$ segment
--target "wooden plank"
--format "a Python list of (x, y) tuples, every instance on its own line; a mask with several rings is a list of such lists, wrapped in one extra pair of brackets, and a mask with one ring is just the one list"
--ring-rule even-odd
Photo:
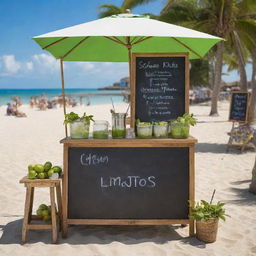
[(61, 182), (61, 181), (60, 177), (59, 179), (30, 179), (26, 176), (25, 176), (18, 182), (21, 183), (25, 183), (29, 184), (34, 187), (36, 187), (38, 185), (51, 185), (55, 186), (56, 182), (57, 184)]
[(26, 189), (26, 195), (24, 211), (24, 216), (22, 230), (22, 243), (25, 243), (26, 241), (26, 236), (29, 224), (28, 225), (29, 221), (29, 214), (30, 204), (32, 189), (29, 185)]
[[(195, 154), (195, 150), (194, 146), (193, 146), (189, 148), (189, 200), (191, 201), (195, 201), (195, 158), (194, 160)], [(191, 217), (190, 219), (189, 228), (189, 234), (190, 236), (194, 236), (195, 235), (194, 226), (194, 221)], [(191, 206), (189, 209), (189, 214), (191, 214)]]
[(176, 220), (174, 219), (143, 219), (145, 220), (139, 219), (69, 219), (67, 220), (69, 225), (162, 225), (181, 224), (189, 224), (191, 220), (185, 219)]
[(189, 65), (190, 65), (189, 58), (189, 54), (184, 53), (185, 57), (185, 112), (188, 113), (189, 113), (189, 104), (190, 106), (189, 98), (190, 82), (190, 73), (189, 75), (190, 70)]
[(185, 139), (173, 139), (169, 138), (163, 139), (104, 139), (69, 139), (69, 138), (60, 140), (60, 143), (67, 144), (73, 147), (77, 146), (94, 147), (145, 147), (149, 146), (150, 147), (188, 147), (196, 143), (197, 141), (196, 139), (190, 136), (189, 138)]
[(52, 225), (46, 224), (29, 224), (27, 227), (28, 230), (40, 230), (38, 229), (45, 230), (50, 230), (52, 229)]
[(67, 222), (67, 218), (68, 212), (67, 214), (68, 204), (68, 145), (66, 144), (64, 144), (63, 159), (63, 173), (62, 192), (62, 208), (63, 212), (62, 219), (62, 237), (67, 237), (68, 226)]
[(34, 187), (31, 187), (30, 203), (29, 210), (29, 223), (32, 219), (32, 214), (33, 208), (34, 194)]
[(57, 199), (58, 207), (58, 214), (59, 218), (60, 232), (62, 229), (62, 205), (61, 190), (60, 185), (57, 185), (56, 188)]
[(56, 212), (55, 203), (55, 192), (53, 187), (50, 187), (50, 194), (51, 210), (51, 216), (52, 226), (51, 224), (52, 228), (52, 239), (53, 243), (57, 243), (58, 235)]
[(131, 75), (130, 82), (131, 80), (130, 89), (130, 100), (131, 118), (130, 127), (133, 128), (135, 127), (135, 107), (136, 95), (135, 91), (136, 89), (135, 85), (136, 81), (136, 58), (132, 57), (134, 56), (132, 54), (131, 63)]

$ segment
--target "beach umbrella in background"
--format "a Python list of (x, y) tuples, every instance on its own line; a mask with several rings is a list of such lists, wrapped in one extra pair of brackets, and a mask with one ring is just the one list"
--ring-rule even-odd
[[(152, 19), (145, 15), (123, 14), (119, 14), (89, 22), (50, 32), (33, 38), (43, 49), (51, 53), (55, 58), (60, 60), (62, 83), (63, 99), (65, 102), (64, 87), (63, 61), (84, 61), (107, 62), (129, 62), (129, 74), (131, 74), (131, 53), (163, 53), (172, 52), (170, 53), (184, 52), (189, 53), (189, 58), (192, 59), (202, 58), (215, 44), (223, 39), (221, 38), (183, 27), (167, 23)], [(65, 103), (64, 105), (64, 114), (66, 114)]]

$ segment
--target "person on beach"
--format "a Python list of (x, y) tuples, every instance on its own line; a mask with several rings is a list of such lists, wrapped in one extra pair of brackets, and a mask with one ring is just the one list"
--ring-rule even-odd
[(27, 117), (27, 115), (23, 112), (19, 111), (17, 106), (15, 104), (7, 103), (7, 108), (6, 112), (7, 116), (11, 116), (22, 117)]

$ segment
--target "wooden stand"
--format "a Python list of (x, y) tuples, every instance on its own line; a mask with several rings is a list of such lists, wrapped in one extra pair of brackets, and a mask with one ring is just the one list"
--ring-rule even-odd
[[(79, 167), (79, 163), (76, 162), (76, 166), (72, 173), (70, 168), (75, 165), (69, 162), (72, 161), (71, 151), (75, 148), (81, 148), (78, 150), (87, 151), (93, 148), (99, 148), (103, 149), (116, 148), (116, 153), (123, 148), (152, 148), (156, 150), (160, 148), (175, 148), (187, 148), (188, 156), (188, 161), (186, 166), (187, 178), (186, 183), (188, 187), (179, 187), (179, 192), (184, 190), (188, 191), (188, 197), (184, 204), (190, 213), (190, 211), (187, 200), (195, 201), (195, 185), (194, 162), (194, 146), (197, 140), (190, 136), (188, 139), (119, 139), (97, 140), (90, 139), (84, 140), (64, 139), (60, 142), (64, 144), (64, 163), (63, 186), (63, 226), (62, 233), (63, 237), (67, 237), (68, 225), (160, 225), (183, 224), (189, 224), (189, 235), (194, 236), (194, 221), (187, 216), (181, 219), (173, 218), (161, 218), (161, 217), (153, 219), (147, 218), (136, 219), (132, 218), (103, 218), (92, 218), (71, 218), (69, 211), (69, 192), (71, 181), (68, 179), (73, 175), (78, 176), (80, 182), (82, 178), (79, 176), (84, 174), (86, 169), (82, 169), (81, 172), (78, 172)], [(133, 166), (126, 163), (125, 168), (133, 171)], [(77, 196), (80, 198), (90, 197), (92, 195), (86, 194), (82, 196)], [(87, 185), (80, 183), (75, 185), (78, 187), (83, 187)], [(173, 168), (171, 165), (169, 168), (170, 172)], [(112, 200), (113, 206), (116, 200)], [(154, 171), (158, 174), (158, 169)], [(174, 195), (178, 191), (173, 191)], [(177, 169), (178, 174), (181, 171)], [(176, 208), (175, 204), (172, 208)], [(171, 159), (174, 156), (170, 155)]]
[[(239, 127), (240, 124), (246, 125), (245, 123), (241, 123), (237, 122), (237, 125), (239, 126), (235, 126), (235, 122), (233, 120), (232, 125), (232, 127), (230, 132), (229, 135), (230, 136), (228, 141), (227, 146), (226, 152), (229, 152), (230, 148), (233, 147), (240, 148), (240, 152), (243, 153), (246, 148), (248, 148), (253, 147), (253, 145), (251, 145), (253, 141), (253, 138), (247, 140), (241, 143), (237, 143), (235, 140), (235, 136), (237, 136), (237, 131)], [(256, 145), (255, 146), (254, 144), (254, 149), (256, 149)]]
[[(26, 188), (26, 197), (25, 202), (24, 217), (22, 231), (22, 243), (26, 243), (26, 239), (27, 231), (30, 230), (47, 229), (52, 230), (52, 242), (57, 244), (58, 238), (58, 224), (61, 230), (62, 216), (62, 207), (61, 190), (60, 185), (61, 187), (61, 179), (47, 179), (43, 180), (39, 179), (29, 179), (25, 177), (20, 180), (20, 183), (23, 183)], [(34, 187), (50, 187), (51, 216), (51, 224), (32, 224), (30, 220), (39, 220), (43, 219), (40, 216), (32, 215), (33, 204), (34, 194)], [(56, 189), (58, 209), (58, 212), (57, 212), (55, 200), (55, 194), (54, 189)]]

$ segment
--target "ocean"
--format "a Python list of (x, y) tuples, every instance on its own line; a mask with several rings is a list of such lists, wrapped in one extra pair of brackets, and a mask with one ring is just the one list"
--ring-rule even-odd
[[(62, 92), (61, 89), (0, 89), (0, 105), (5, 105), (9, 102), (14, 102), (10, 99), (16, 96), (20, 96), (23, 104), (28, 104), (32, 96), (40, 96), (41, 94), (45, 94), (45, 96), (49, 99), (55, 96), (61, 95)], [(108, 90), (86, 89), (65, 89), (65, 94), (68, 95), (72, 95), (72, 96), (79, 104), (79, 97), (75, 94), (82, 93), (92, 93), (96, 94), (105, 93), (117, 94), (121, 92), (119, 91)], [(111, 96), (114, 102), (115, 103), (120, 103), (124, 101), (124, 97), (119, 95), (109, 96), (102, 96), (98, 95), (100, 96), (90, 96), (90, 104), (92, 105), (105, 104), (111, 104)], [(84, 96), (83, 101), (84, 105), (86, 103), (86, 99)]]

